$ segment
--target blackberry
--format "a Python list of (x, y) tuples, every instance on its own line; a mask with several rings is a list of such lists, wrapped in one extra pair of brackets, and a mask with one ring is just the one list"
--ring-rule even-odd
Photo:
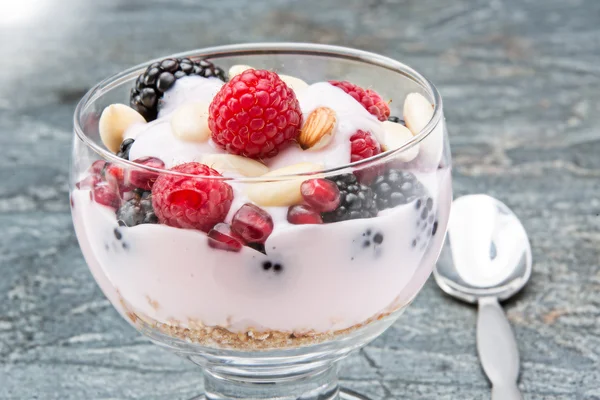
[(375, 193), (378, 210), (382, 210), (400, 205), (409, 203), (415, 200), (419, 199), (425, 195), (426, 191), (424, 187), (412, 173), (394, 169), (389, 169), (384, 174), (377, 177), (371, 186)]
[(376, 216), (378, 212), (375, 200), (375, 196), (370, 187), (359, 183), (354, 174), (344, 174), (333, 177), (327, 178), (335, 183), (340, 191), (340, 204), (336, 209), (330, 212), (322, 213), (323, 221), (327, 223), (362, 218), (371, 218)]
[(157, 118), (159, 100), (168, 89), (174, 84), (177, 79), (190, 75), (195, 75), (205, 77), (216, 77), (226, 82), (225, 73), (223, 70), (207, 60), (201, 60), (194, 62), (187, 58), (168, 58), (158, 62), (156, 62), (147, 67), (146, 71), (137, 78), (135, 85), (130, 94), (130, 103), (131, 107), (140, 113), (148, 122)]
[(152, 204), (151, 191), (145, 191), (140, 194), (138, 190), (134, 197), (123, 204), (117, 211), (117, 218), (119, 225), (131, 227), (141, 224), (154, 224), (158, 223), (158, 219), (154, 211)]
[(401, 124), (405, 126), (406, 126), (406, 124), (404, 120), (396, 116), (390, 116), (389, 118), (388, 116), (388, 121)]
[(131, 138), (127, 138), (129, 139), (126, 139), (121, 143), (119, 151), (117, 152), (117, 156), (124, 159), (128, 160), (129, 158), (129, 154), (131, 147), (135, 140)]

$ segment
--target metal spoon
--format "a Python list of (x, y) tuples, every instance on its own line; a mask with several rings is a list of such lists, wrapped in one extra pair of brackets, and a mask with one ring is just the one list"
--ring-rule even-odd
[(524, 228), (518, 219), (505, 204), (487, 195), (470, 195), (457, 198), (453, 203), (448, 228), (448, 236), (434, 272), (435, 280), (443, 291), (461, 300), (471, 303), (478, 303), (477, 347), (482, 366), (492, 385), (492, 400), (510, 400), (523, 399), (517, 384), (519, 372), (519, 355), (516, 341), (508, 321), (499, 303), (517, 293), (529, 280), (532, 270), (532, 261), (530, 245)]

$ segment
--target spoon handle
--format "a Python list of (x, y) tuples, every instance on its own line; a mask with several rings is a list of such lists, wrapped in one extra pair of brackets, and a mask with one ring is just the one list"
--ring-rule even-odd
[(519, 357), (517, 345), (514, 335), (507, 319), (497, 299), (493, 297), (479, 298), (479, 309), (477, 327), (477, 347), (482, 366), (492, 385), (492, 400), (521, 400), (522, 396), (517, 386), (517, 381), (519, 373)]

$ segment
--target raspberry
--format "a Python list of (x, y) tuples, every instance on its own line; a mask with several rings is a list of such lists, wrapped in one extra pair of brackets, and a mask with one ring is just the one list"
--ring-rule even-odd
[(228, 224), (224, 223), (219, 223), (212, 228), (208, 233), (208, 243), (210, 247), (223, 250), (235, 252), (239, 252), (243, 246), (243, 239), (233, 232), (231, 228)]
[(217, 177), (221, 176), (218, 172), (203, 164), (194, 162), (190, 162), (173, 167), (171, 171), (195, 175), (199, 178), (169, 174), (160, 175), (156, 180), (152, 189), (152, 205), (160, 223), (179, 228), (197, 229), (206, 232), (225, 219), (233, 199), (233, 191), (230, 185), (218, 179), (202, 178), (212, 176)]
[(120, 201), (119, 195), (117, 193), (108, 183), (104, 182), (98, 182), (93, 188), (91, 194), (94, 201), (100, 204), (116, 209), (118, 208)]
[[(158, 173), (156, 172), (139, 169), (139, 170), (133, 169), (129, 171), (129, 183), (134, 186), (141, 189), (146, 190), (151, 190), (152, 186), (158, 177)], [(134, 160), (135, 163), (154, 168), (160, 169), (164, 168), (164, 162), (158, 158), (152, 157), (143, 157), (138, 159)]]
[(244, 239), (244, 241), (251, 243), (264, 243), (273, 230), (273, 221), (271, 217), (266, 211), (251, 203), (245, 203), (234, 215), (232, 221), (232, 229)]
[[(287, 218), (288, 222), (292, 224), (322, 224), (323, 222), (322, 218), (319, 212), (318, 212), (309, 206), (305, 205), (294, 205), (288, 209)], [(338, 203), (339, 201), (339, 191), (338, 193)]]
[(236, 76), (223, 86), (214, 98), (209, 109), (209, 125), (214, 142), (231, 154), (263, 159), (276, 156), (282, 149), (293, 142), (299, 133), (302, 122), (302, 114), (299, 103), (294, 93), (279, 77), (276, 73), (265, 70), (256, 70), (250, 69)]
[(376, 155), (381, 153), (381, 148), (379, 143), (375, 139), (371, 133), (361, 130), (357, 130), (357, 132), (350, 137), (351, 145), (351, 162), (359, 161)]
[[(304, 200), (309, 205), (315, 210), (319, 212), (326, 212), (335, 210), (338, 206), (340, 202), (340, 192), (336, 184), (330, 180), (322, 179), (309, 179), (311, 180), (304, 181), (301, 186), (301, 193)], [(289, 219), (289, 213), (288, 215), (288, 221)]]
[(376, 117), (381, 121), (386, 121), (390, 114), (390, 109), (387, 103), (374, 91), (369, 89), (365, 90), (356, 85), (346, 81), (333, 81), (333, 80), (328, 83), (341, 89), (347, 93), (360, 103), (367, 111)]

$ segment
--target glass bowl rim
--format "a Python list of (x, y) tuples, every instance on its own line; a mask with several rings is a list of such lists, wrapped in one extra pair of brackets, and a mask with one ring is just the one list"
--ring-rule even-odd
[[(80, 100), (75, 109), (73, 120), (75, 134), (86, 146), (109, 162), (124, 164), (132, 168), (141, 169), (161, 174), (168, 174), (193, 178), (233, 181), (243, 183), (273, 181), (304, 177), (313, 178), (317, 175), (329, 176), (347, 173), (384, 163), (419, 143), (431, 134), (443, 117), (443, 107), (441, 95), (431, 81), (411, 67), (401, 62), (379, 54), (342, 46), (297, 42), (257, 42), (255, 43), (231, 44), (197, 49), (157, 58), (137, 65), (115, 74), (94, 85)], [(270, 54), (300, 54), (353, 60), (394, 71), (412, 80), (424, 88), (433, 99), (434, 112), (428, 124), (415, 136), (399, 148), (383, 152), (370, 158), (318, 171), (273, 176), (243, 177), (203, 176), (147, 166), (123, 159), (91, 140), (85, 133), (80, 123), (82, 114), (86, 107), (99, 97), (125, 81), (129, 81), (152, 63), (168, 58), (181, 58), (185, 57), (195, 59), (205, 58), (209, 59), (230, 56), (256, 55), (261, 53)]]

